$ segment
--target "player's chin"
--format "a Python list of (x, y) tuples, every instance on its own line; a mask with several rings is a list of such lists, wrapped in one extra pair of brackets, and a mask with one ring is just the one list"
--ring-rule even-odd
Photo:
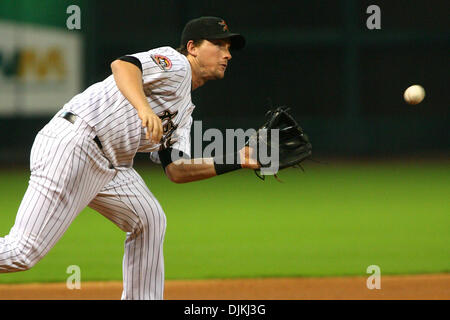
[(216, 79), (223, 79), (225, 75), (225, 70), (221, 71), (220, 69), (217, 73), (216, 71), (215, 78)]
[(216, 73), (218, 78), (223, 78), (225, 74), (227, 67), (226, 65), (219, 65), (219, 67), (215, 70), (215, 74)]
[(208, 80), (216, 80), (223, 79), (225, 75), (225, 70), (217, 70), (217, 69), (209, 73)]

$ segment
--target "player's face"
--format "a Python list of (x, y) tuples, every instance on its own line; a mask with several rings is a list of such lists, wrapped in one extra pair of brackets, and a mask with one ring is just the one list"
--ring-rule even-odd
[(223, 77), (229, 61), (232, 57), (230, 53), (230, 45), (231, 43), (229, 39), (222, 39), (218, 40), (204, 40), (198, 48), (198, 54), (197, 58), (202, 71), (202, 75), (205, 80), (223, 79)]

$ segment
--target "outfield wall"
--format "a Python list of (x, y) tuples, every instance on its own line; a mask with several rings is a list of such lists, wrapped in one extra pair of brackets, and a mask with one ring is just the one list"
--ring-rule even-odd
[[(382, 156), (448, 154), (450, 143), (448, 124), (448, 81), (450, 38), (447, 13), (449, 8), (449, 1), (435, 0), (431, 9), (425, 0), (411, 1), (408, 7), (392, 1), (381, 2), (381, 30), (369, 30), (366, 25), (368, 1), (347, 0), (337, 1), (285, 1), (283, 5), (267, 0), (242, 2), (233, 0), (222, 3), (206, 1), (134, 1), (124, 5), (123, 1), (95, 1), (20, 0), (0, 2), (0, 134), (4, 138), (0, 145), (0, 163), (26, 163), (35, 134), (61, 106), (75, 94), (110, 74), (109, 65), (116, 57), (164, 45), (177, 46), (182, 28), (189, 19), (203, 15), (216, 15), (224, 17), (232, 30), (240, 31), (247, 39), (247, 48), (241, 52), (235, 52), (225, 79), (210, 83), (192, 93), (195, 105), (194, 120), (203, 120), (203, 128), (257, 128), (264, 120), (264, 113), (271, 105), (289, 105), (311, 138), (316, 156)], [(423, 84), (428, 95), (418, 106), (405, 105), (402, 95), (405, 88), (414, 83)], [(72, 13), (66, 10), (72, 4), (80, 8), (80, 29), (68, 29), (67, 22)]]

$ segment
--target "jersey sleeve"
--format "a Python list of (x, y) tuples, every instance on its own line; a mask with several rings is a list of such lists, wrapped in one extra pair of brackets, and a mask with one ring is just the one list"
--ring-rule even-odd
[(168, 49), (161, 48), (157, 50), (153, 49), (149, 51), (126, 55), (129, 57), (137, 58), (141, 64), (144, 90), (150, 90), (156, 93), (175, 92), (186, 72), (185, 64), (180, 59), (179, 55)]

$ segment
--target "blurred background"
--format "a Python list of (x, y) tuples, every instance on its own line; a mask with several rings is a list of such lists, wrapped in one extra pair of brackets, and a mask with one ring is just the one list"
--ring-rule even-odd
[[(354, 159), (373, 157), (391, 158), (401, 156), (447, 156), (450, 150), (448, 111), (450, 102), (448, 93), (450, 38), (449, 0), (414, 0), (376, 1), (349, 0), (331, 1), (237, 1), (178, 1), (174, 0), (126, 1), (24, 0), (0, 0), (0, 164), (27, 164), (34, 136), (56, 111), (73, 96), (111, 73), (109, 65), (116, 57), (166, 45), (177, 47), (183, 26), (191, 19), (203, 15), (212, 15), (224, 18), (232, 31), (242, 33), (248, 41), (244, 51), (235, 52), (225, 79), (209, 83), (193, 92), (194, 120), (203, 120), (203, 128), (256, 128), (263, 122), (265, 112), (270, 106), (288, 105), (311, 138), (316, 158), (343, 157)], [(426, 89), (426, 98), (420, 105), (410, 106), (403, 101), (403, 91), (412, 84), (420, 84)], [(376, 4), (381, 10), (381, 29), (368, 29), (367, 22), (372, 13), (366, 13), (368, 6)], [(77, 5), (80, 10), (80, 29), (69, 30), (67, 24), (75, 11), (68, 10), (69, 5)]]

